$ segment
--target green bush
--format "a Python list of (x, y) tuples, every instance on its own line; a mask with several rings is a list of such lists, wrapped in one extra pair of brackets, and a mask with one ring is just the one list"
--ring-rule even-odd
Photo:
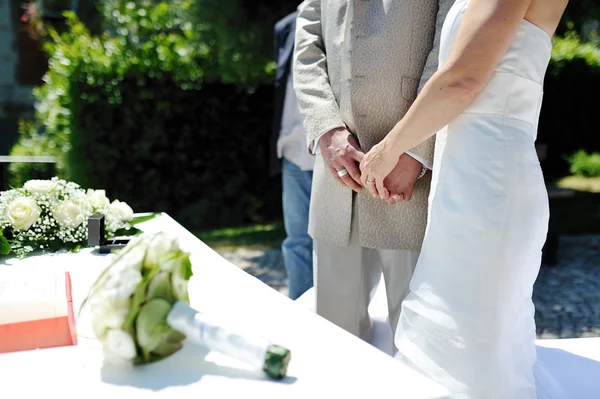
[(553, 48), (549, 72), (552, 76), (559, 76), (563, 74), (573, 73), (569, 70), (574, 65), (579, 68), (583, 68), (581, 72), (586, 72), (594, 74), (600, 73), (600, 48), (591, 43), (583, 43), (575, 34), (570, 34), (563, 38), (558, 37), (554, 39)]
[(588, 177), (600, 177), (600, 153), (593, 153), (589, 154), (583, 150), (578, 151), (569, 158), (570, 166), (570, 171), (573, 175), (577, 176)]
[(544, 96), (539, 125), (539, 141), (548, 143), (548, 154), (543, 166), (547, 175), (554, 176), (561, 176), (569, 173), (569, 165), (565, 159), (571, 154), (582, 148), (588, 151), (600, 151), (600, 134), (598, 134), (597, 113), (598, 89), (600, 85), (600, 49), (591, 43), (583, 43), (576, 37), (571, 35), (564, 38), (555, 38), (553, 51), (544, 87)]
[[(186, 90), (177, 86), (168, 75), (141, 80), (136, 76), (126, 77), (119, 82), (118, 89), (122, 94), (120, 102), (111, 104), (109, 96), (101, 86), (92, 86), (86, 82), (76, 86), (76, 93), (88, 93), (87, 98), (77, 103), (73, 118), (79, 127), (73, 133), (73, 147), (71, 165), (80, 167), (75, 180), (89, 186), (106, 188), (110, 195), (122, 198), (140, 211), (165, 210), (189, 227), (200, 228), (264, 221), (278, 214), (278, 199), (280, 187), (266, 175), (267, 165), (266, 143), (269, 131), (265, 122), (271, 111), (268, 99), (272, 92), (259, 89), (254, 95), (246, 95), (234, 86), (206, 85), (201, 89)], [(94, 74), (105, 82), (114, 76)], [(95, 93), (95, 100), (89, 101), (90, 93)]]
[[(201, 43), (210, 45), (211, 61), (217, 68), (218, 80), (224, 83), (233, 83), (253, 87), (259, 84), (270, 84), (275, 66), (273, 48), (273, 26), (281, 18), (294, 10), (301, 1), (295, 0), (282, 0), (275, 2), (268, 0), (194, 0), (187, 5), (185, 10), (177, 16), (192, 24)], [(94, 32), (101, 30), (100, 26), (113, 31), (124, 27), (129, 31), (139, 29), (140, 17), (123, 10), (129, 3), (119, 0), (78, 0), (77, 15)], [(132, 16), (128, 22), (114, 17), (114, 10), (119, 15)], [(181, 9), (176, 3), (170, 3), (170, 8), (174, 10)], [(151, 3), (160, 3), (160, 0), (152, 0)]]
[[(197, 28), (179, 16), (190, 3), (186, 1), (154, 4), (147, 2), (114, 3), (117, 23), (112, 26), (115, 34), (91, 35), (73, 14), (67, 14), (68, 31), (60, 36), (51, 30), (47, 47), (50, 57), (50, 68), (45, 78), (46, 84), (34, 91), (38, 101), (35, 125), (22, 130), (20, 141), (12, 153), (59, 155), (58, 175), (87, 187), (105, 188), (109, 195), (126, 201), (139, 211), (167, 211), (192, 229), (264, 221), (279, 216), (280, 182), (269, 179), (267, 146), (272, 108), (272, 87), (256, 86), (251, 93), (240, 87), (210, 82), (218, 81), (219, 64), (212, 48), (201, 40)], [(22, 168), (12, 177), (13, 181), (26, 179), (27, 171)]]

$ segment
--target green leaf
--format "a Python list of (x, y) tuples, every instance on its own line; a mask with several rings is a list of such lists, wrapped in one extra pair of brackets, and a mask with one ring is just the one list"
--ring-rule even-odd
[(154, 353), (161, 356), (165, 357), (170, 355), (176, 352), (181, 349), (183, 345), (182, 344), (181, 342), (174, 343), (170, 343), (166, 341), (162, 341), (155, 349), (153, 352)]
[(162, 212), (158, 212), (156, 213), (152, 213), (152, 214), (134, 217), (129, 223), (130, 225), (134, 226), (140, 223), (142, 223), (153, 219), (158, 216), (162, 215)]
[(146, 293), (148, 286), (152, 280), (154, 276), (158, 271), (158, 269), (154, 269), (144, 276), (142, 280), (137, 286), (132, 299), (132, 304), (128, 315), (123, 327), (126, 331), (133, 332), (133, 326), (140, 309), (144, 303), (146, 299)]
[(192, 275), (192, 268), (189, 256), (189, 254), (185, 253), (181, 253), (178, 259), (179, 263), (173, 269), (171, 277), (171, 284), (175, 298), (182, 301), (189, 303), (188, 282)]
[(170, 303), (162, 299), (154, 299), (145, 303), (141, 308), (135, 322), (135, 328), (137, 340), (144, 354), (145, 360), (149, 361), (150, 357), (150, 353), (154, 352), (159, 346), (163, 342), (167, 327), (166, 320), (168, 315), (172, 307)]
[(128, 237), (137, 236), (141, 234), (142, 232), (143, 231), (139, 229), (134, 227), (129, 227), (131, 228), (126, 228), (120, 229), (114, 232), (113, 236), (116, 237), (122, 237), (126, 236)]
[(172, 273), (171, 278), (171, 284), (173, 289), (173, 293), (175, 297), (175, 299), (189, 303), (188, 284), (188, 280), (183, 279), (178, 273)]
[(11, 247), (8, 241), (3, 235), (0, 231), (0, 255), (6, 255), (10, 253), (11, 251)]
[(144, 302), (145, 298), (145, 294), (149, 281), (144, 281), (144, 280), (138, 284), (132, 298), (132, 302), (130, 310), (125, 322), (123, 325), (123, 329), (129, 332), (133, 332), (133, 325), (136, 317), (137, 317), (139, 310)]
[(169, 343), (177, 343), (185, 339), (186, 337), (184, 334), (169, 327), (167, 331), (165, 333), (163, 337), (164, 340)]
[(191, 263), (189, 254), (185, 253), (187, 254), (183, 255), (181, 261), (179, 271), (180, 274), (183, 279), (188, 280), (192, 277), (193, 274), (192, 269), (192, 265)]
[(171, 328), (167, 325), (157, 327), (157, 334), (160, 330), (162, 335), (162, 340), (159, 344), (154, 350), (153, 353), (162, 356), (168, 356), (172, 354), (183, 347), (181, 341), (185, 340), (185, 335)]
[(156, 298), (160, 298), (165, 300), (169, 302), (169, 303), (173, 303), (173, 290), (171, 285), (170, 272), (162, 271), (157, 274), (154, 277), (150, 282), (147, 289), (146, 294), (146, 300), (148, 301)]

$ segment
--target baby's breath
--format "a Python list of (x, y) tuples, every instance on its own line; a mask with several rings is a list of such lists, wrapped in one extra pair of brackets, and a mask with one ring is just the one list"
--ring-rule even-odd
[[(53, 177), (51, 180), (52, 184), (45, 184), (44, 188), (31, 191), (25, 188), (19, 188), (5, 191), (0, 193), (0, 229), (9, 240), (12, 250), (21, 257), (35, 250), (56, 250), (66, 248), (74, 248), (87, 245), (87, 223), (90, 216), (97, 213), (105, 215), (105, 227), (108, 238), (113, 237), (116, 231), (130, 227), (127, 223), (121, 220), (110, 212), (108, 206), (95, 209), (85, 192), (78, 184)], [(32, 215), (30, 221), (36, 216), (35, 222), (24, 231), (17, 229), (9, 215), (11, 211), (11, 204), (24, 197), (33, 199), (38, 208)]]

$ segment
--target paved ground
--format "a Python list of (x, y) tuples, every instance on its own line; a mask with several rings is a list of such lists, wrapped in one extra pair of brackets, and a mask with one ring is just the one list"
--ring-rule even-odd
[[(543, 267), (534, 288), (534, 302), (536, 306), (536, 321), (539, 338), (568, 338), (594, 336), (600, 336), (600, 236), (583, 236), (571, 237), (561, 237), (558, 257), (560, 262), (554, 267)], [(285, 295), (287, 291), (285, 274), (280, 250), (265, 251), (246, 249), (240, 249), (233, 252), (222, 252), (224, 257)]]
[(600, 236), (584, 236), (580, 237), (562, 237), (560, 241), (559, 254), (559, 264), (552, 268), (542, 268), (534, 289), (534, 300), (536, 307), (536, 321), (538, 329), (538, 335), (542, 338), (564, 338), (594, 336), (600, 336)]

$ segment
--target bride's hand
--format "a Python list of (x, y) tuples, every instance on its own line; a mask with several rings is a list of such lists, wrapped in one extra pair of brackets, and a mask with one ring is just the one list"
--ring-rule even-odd
[(387, 141), (384, 140), (373, 147), (363, 158), (360, 164), (361, 174), (361, 179), (363, 186), (370, 190), (374, 197), (388, 200), (390, 195), (389, 191), (384, 186), (384, 180), (394, 168), (398, 161), (398, 157), (392, 149)]

